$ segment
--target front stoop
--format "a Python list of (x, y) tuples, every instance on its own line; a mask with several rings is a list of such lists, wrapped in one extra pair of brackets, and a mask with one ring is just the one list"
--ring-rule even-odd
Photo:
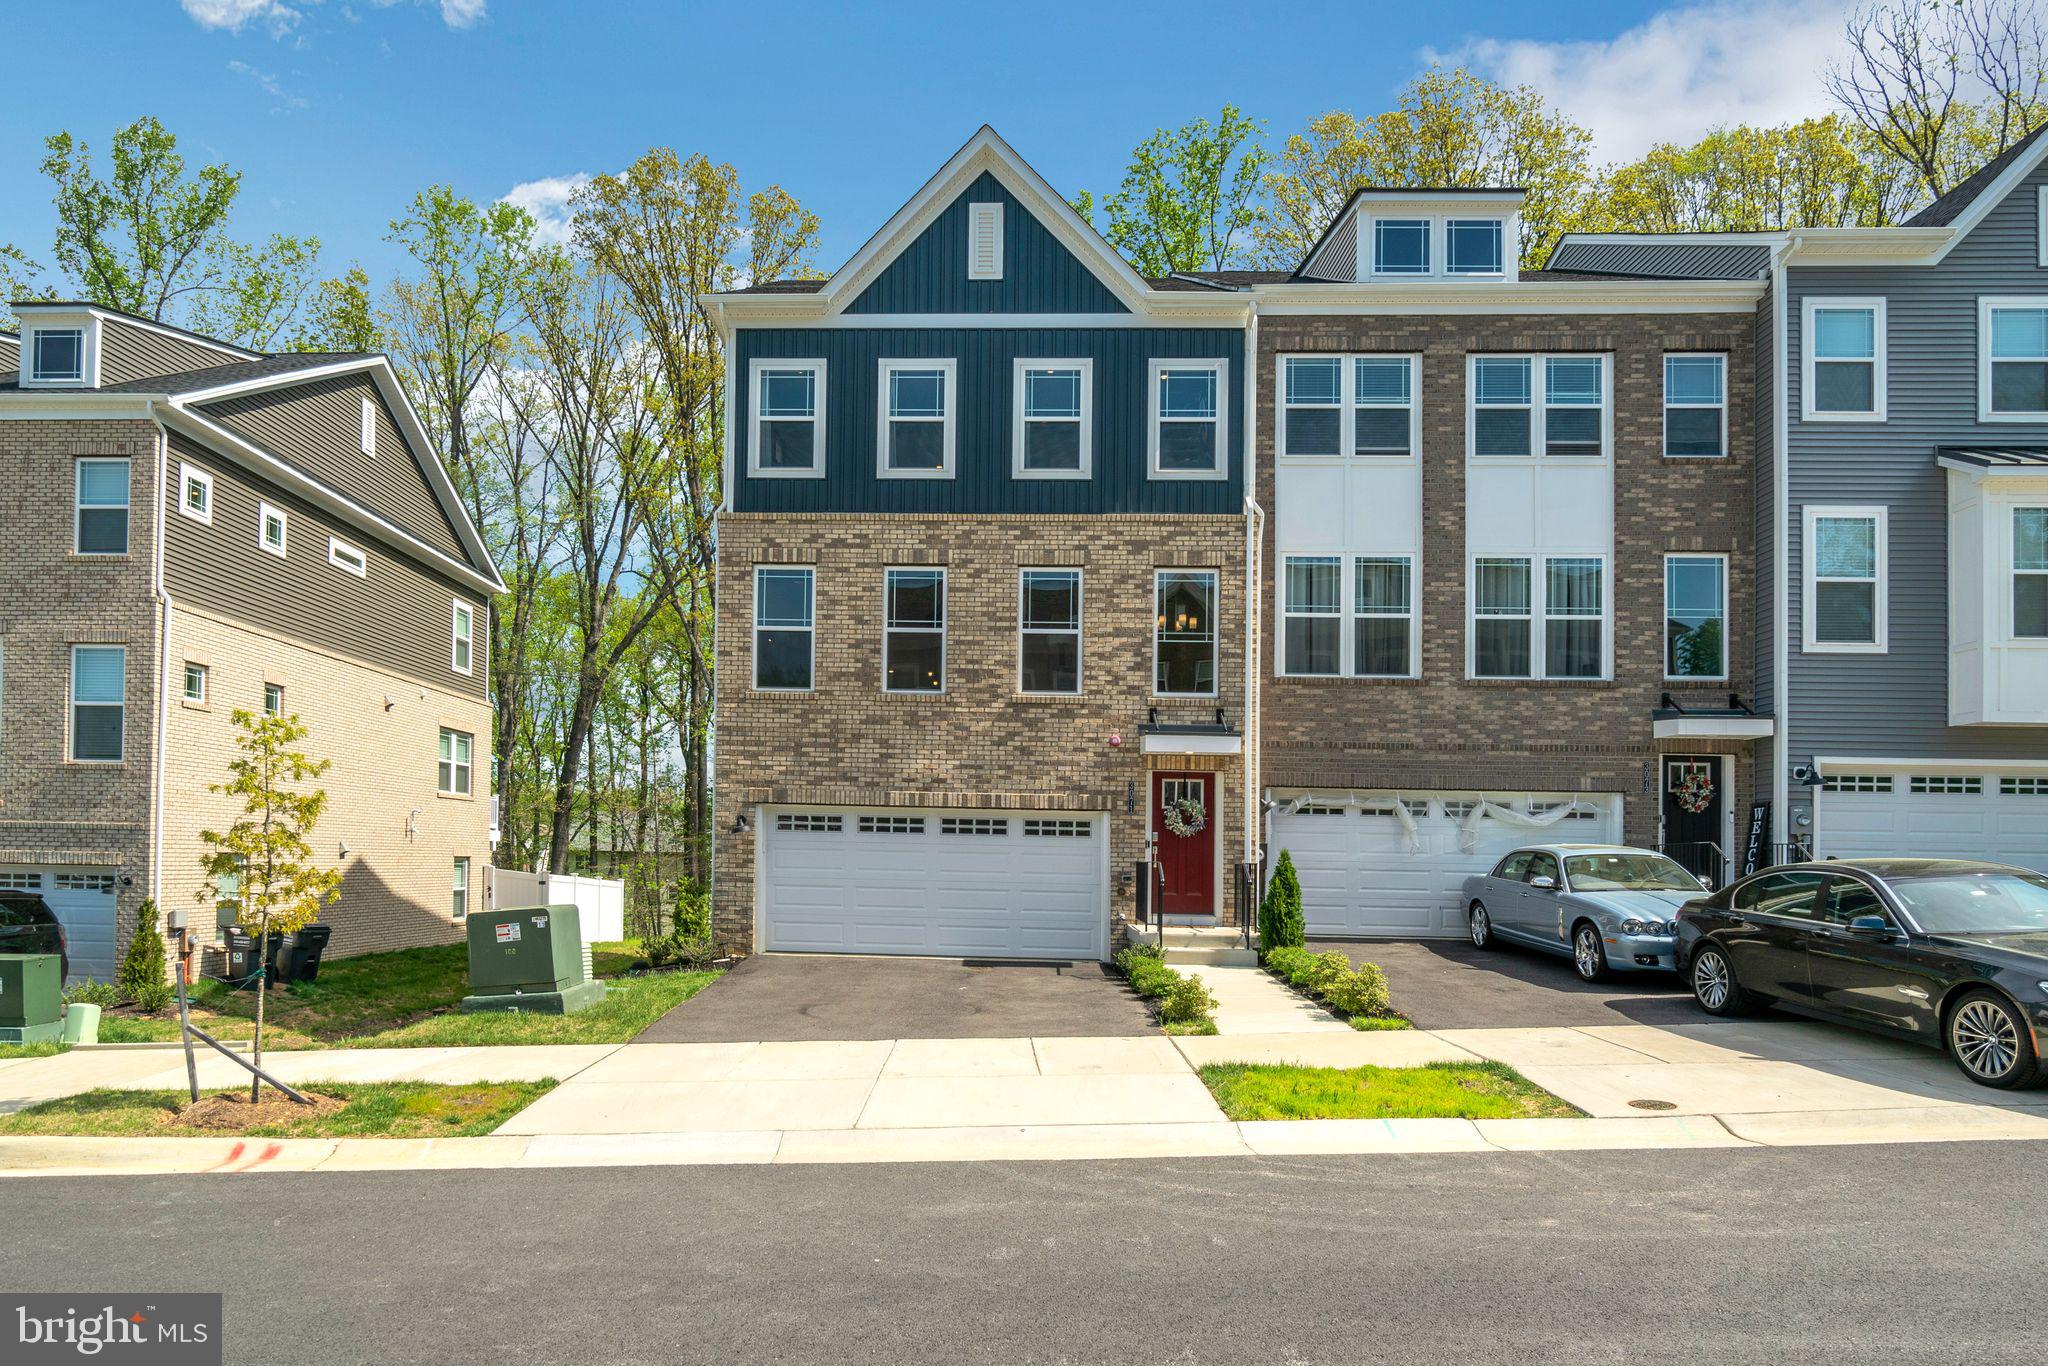
[[(1163, 962), (1176, 967), (1205, 966), (1257, 966), (1257, 950), (1244, 947), (1243, 933), (1235, 929), (1213, 926), (1168, 926), (1164, 930)], [(1133, 929), (1131, 935), (1133, 942), (1152, 942), (1155, 937), (1152, 931)]]

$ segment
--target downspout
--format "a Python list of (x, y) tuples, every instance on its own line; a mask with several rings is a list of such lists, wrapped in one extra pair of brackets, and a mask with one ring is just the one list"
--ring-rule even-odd
[(1244, 502), (1246, 521), (1246, 620), (1243, 790), (1245, 863), (1258, 864), (1262, 832), (1260, 828), (1261, 687), (1262, 591), (1261, 582), (1264, 512), (1256, 497), (1258, 326), (1257, 304), (1251, 303), (1247, 317), (1243, 386), (1246, 484)]
[(1772, 803), (1790, 846), (1792, 837), (1789, 793), (1790, 670), (1788, 613), (1790, 564), (1789, 453), (1789, 365), (1785, 258), (1798, 242), (1796, 233), (1772, 255), (1774, 405), (1773, 500), (1776, 521), (1773, 586), (1773, 710), (1774, 714)]
[(166, 495), (168, 468), (168, 433), (158, 413), (158, 405), (152, 401), (148, 410), (157, 434), (156, 488), (154, 504), (153, 590), (159, 605), (159, 683), (153, 722), (156, 745), (155, 763), (151, 786), (152, 798), (150, 846), (149, 895), (162, 913), (162, 870), (164, 858), (164, 833), (165, 777), (168, 765), (167, 723), (171, 682), (169, 641), (173, 603), (167, 587), (165, 568)]

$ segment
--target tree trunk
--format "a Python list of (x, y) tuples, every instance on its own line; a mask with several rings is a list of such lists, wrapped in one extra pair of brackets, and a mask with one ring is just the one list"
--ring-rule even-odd
[[(267, 971), (269, 924), (267, 914), (260, 923), (257, 944), (256, 978), (258, 985), (258, 994), (252, 1053), (252, 1061), (258, 1069), (262, 1064), (262, 1049), (266, 1001), (269, 989)], [(261, 1076), (252, 1071), (250, 1099), (252, 1105), (258, 1102), (260, 1094)]]

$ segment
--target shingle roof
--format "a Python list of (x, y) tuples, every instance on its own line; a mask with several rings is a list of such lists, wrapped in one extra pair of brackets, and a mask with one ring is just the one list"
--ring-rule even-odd
[(2043, 123), (1905, 222), (1906, 227), (1934, 227), (1947, 226), (1961, 216), (1998, 176), (2048, 134), (2048, 123)]
[(256, 356), (262, 353), (223, 340), (116, 308), (86, 300), (23, 299), (13, 301), (11, 306), (18, 310), (23, 307), (36, 307), (90, 309), (185, 337), (198, 342), (230, 352), (238, 351), (250, 356)]
[(782, 280), (762, 282), (727, 291), (736, 294), (795, 294), (820, 292), (827, 282), (822, 279), (806, 280)]
[[(250, 361), (238, 362), (165, 376), (150, 377), (103, 386), (90, 392), (180, 395), (231, 383), (282, 375), (351, 360), (370, 359), (375, 353), (351, 352), (306, 352), (273, 355)], [(0, 378), (0, 392), (19, 391), (18, 377)]]

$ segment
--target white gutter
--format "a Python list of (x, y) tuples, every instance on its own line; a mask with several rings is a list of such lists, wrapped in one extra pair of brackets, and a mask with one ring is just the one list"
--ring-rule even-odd
[(1790, 845), (1791, 839), (1789, 800), (1790, 667), (1788, 626), (1790, 557), (1789, 460), (1789, 363), (1785, 259), (1791, 248), (1790, 244), (1773, 252), (1772, 259), (1774, 424), (1773, 498), (1776, 527), (1773, 620), (1774, 669), (1772, 707), (1776, 722), (1772, 743), (1773, 763), (1772, 801)]
[(1247, 579), (1245, 668), (1244, 749), (1241, 778), (1243, 787), (1245, 863), (1257, 863), (1262, 840), (1260, 824), (1261, 676), (1260, 652), (1262, 616), (1261, 560), (1264, 513), (1256, 498), (1257, 402), (1259, 359), (1258, 344), (1259, 312), (1254, 306), (1246, 319), (1246, 355), (1243, 367), (1245, 456), (1246, 574)]
[(159, 675), (154, 722), (156, 753), (152, 782), (151, 845), (148, 883), (150, 896), (162, 916), (162, 870), (164, 858), (164, 825), (165, 777), (168, 765), (168, 716), (170, 704), (171, 670), (170, 634), (173, 605), (166, 579), (166, 500), (169, 435), (152, 402), (149, 417), (157, 433), (156, 488), (154, 504), (153, 590), (160, 605), (159, 651)]

